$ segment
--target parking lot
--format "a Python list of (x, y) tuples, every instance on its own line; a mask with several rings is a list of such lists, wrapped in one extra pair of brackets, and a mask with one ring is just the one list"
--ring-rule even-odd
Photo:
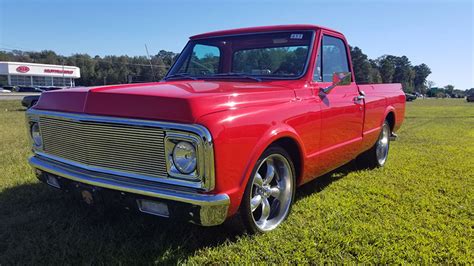
[(23, 97), (31, 95), (40, 95), (40, 93), (0, 93), (0, 101), (5, 100), (19, 100), (23, 99)]

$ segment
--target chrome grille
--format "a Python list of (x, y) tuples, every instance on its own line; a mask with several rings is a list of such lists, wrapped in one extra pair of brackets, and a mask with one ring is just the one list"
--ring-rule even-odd
[(105, 168), (109, 170), (122, 171), (156, 177), (166, 177), (167, 173), (165, 160), (164, 137), (164, 131), (159, 128), (135, 126), (131, 125), (62, 119), (59, 119), (45, 116), (40, 116), (39, 121), (44, 144), (43, 149), (45, 153), (92, 167)]

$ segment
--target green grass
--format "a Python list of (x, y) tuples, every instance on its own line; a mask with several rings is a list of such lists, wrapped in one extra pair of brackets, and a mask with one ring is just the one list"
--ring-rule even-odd
[(264, 235), (250, 236), (238, 232), (235, 220), (220, 227), (209, 228), (117, 210), (101, 211), (85, 207), (69, 196), (39, 183), (26, 162), (29, 151), (24, 123), (24, 112), (17, 101), (0, 101), (0, 265), (15, 264), (74, 264), (121, 263), (126, 264), (181, 263), (218, 264), (227, 262), (248, 263), (298, 263), (347, 262), (378, 263), (474, 263), (474, 105), (461, 100), (433, 100), (407, 102), (406, 120), (399, 133), (399, 140), (392, 143), (388, 164), (382, 169), (357, 171), (349, 165), (304, 186), (298, 190), (297, 199), (290, 217), (278, 230)]

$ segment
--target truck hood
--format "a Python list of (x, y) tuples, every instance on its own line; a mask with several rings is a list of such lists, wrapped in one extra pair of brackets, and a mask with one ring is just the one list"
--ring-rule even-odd
[(198, 118), (210, 113), (258, 105), (272, 105), (291, 100), (295, 97), (294, 91), (285, 87), (273, 84), (265, 83), (190, 81), (175, 81), (171, 82), (163, 82), (94, 87), (85, 87), (46, 92), (42, 94), (38, 103), (34, 108), (44, 110), (107, 116), (121, 117), (190, 123), (195, 123)]

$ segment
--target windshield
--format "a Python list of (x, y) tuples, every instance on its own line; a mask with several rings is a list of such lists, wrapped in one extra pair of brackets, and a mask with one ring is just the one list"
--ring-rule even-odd
[(266, 79), (293, 79), (302, 76), (305, 71), (309, 52), (312, 41), (313, 31), (297, 31), (295, 32), (281, 32), (220, 37), (192, 40), (187, 45), (176, 63), (166, 76), (164, 80), (177, 79), (241, 78), (257, 80)]

